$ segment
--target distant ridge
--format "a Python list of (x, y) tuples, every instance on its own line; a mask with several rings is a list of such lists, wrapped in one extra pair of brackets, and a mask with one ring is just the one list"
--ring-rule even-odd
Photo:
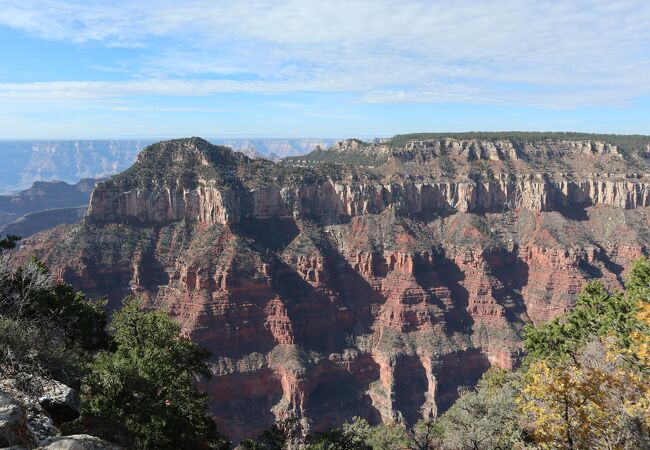
[(571, 132), (532, 132), (512, 131), (484, 132), (473, 131), (469, 132), (431, 132), (404, 134), (398, 134), (385, 142), (388, 146), (395, 147), (400, 147), (413, 140), (421, 140), (447, 138), (462, 139), (475, 139), (487, 141), (506, 140), (524, 142), (532, 142), (546, 140), (593, 140), (606, 142), (617, 146), (627, 153), (647, 148), (650, 144), (650, 135), (640, 135), (606, 134)]
[(0, 195), (0, 235), (11, 234), (27, 237), (37, 232), (63, 224), (73, 224), (78, 222), (83, 216), (88, 208), (91, 193), (99, 179), (83, 179), (75, 184), (69, 184), (63, 181), (37, 181), (28, 189), (12, 195)]
[[(141, 149), (160, 140), (154, 139), (76, 140), (0, 140), (0, 152), (5, 160), (0, 168), (0, 194), (15, 193), (30, 187), (34, 181), (43, 181), (62, 180), (72, 184), (83, 178), (97, 178), (109, 176), (121, 172), (131, 166)], [(271, 139), (263, 138), (249, 139), (251, 138), (210, 138), (209, 142), (230, 147), (237, 151), (241, 151), (250, 157), (264, 157), (274, 160), (289, 156), (305, 154), (319, 146), (325, 148), (335, 143), (335, 139), (306, 138), (292, 139), (275, 138)]]

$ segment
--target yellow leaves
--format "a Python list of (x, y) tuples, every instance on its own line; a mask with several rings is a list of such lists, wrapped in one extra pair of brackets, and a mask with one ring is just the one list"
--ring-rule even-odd
[(647, 426), (650, 419), (650, 400), (647, 383), (640, 373), (624, 364), (622, 354), (617, 349), (598, 343), (591, 343), (592, 349), (579, 361), (552, 366), (545, 360), (534, 361), (528, 368), (519, 400), (520, 410), (528, 422), (532, 436), (541, 448), (599, 448), (605, 443), (613, 444), (620, 441), (626, 434), (630, 418), (635, 418)]
[(633, 265), (624, 292), (610, 295), (597, 283), (587, 284), (579, 296), (577, 308), (565, 318), (565, 322), (555, 322), (527, 334), (526, 346), (529, 351), (529, 364), (524, 375), (518, 402), (525, 426), (539, 448), (625, 448), (646, 447), (650, 436), (650, 260), (642, 258)]
[(645, 327), (645, 330), (636, 331), (631, 334), (632, 348), (634, 351), (641, 364), (646, 368), (650, 367), (650, 335), (647, 331), (650, 327), (650, 303), (641, 300), (637, 302), (638, 307), (637, 318), (641, 324)]

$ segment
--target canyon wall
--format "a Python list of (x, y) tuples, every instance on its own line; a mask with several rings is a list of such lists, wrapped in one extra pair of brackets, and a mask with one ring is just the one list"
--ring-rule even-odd
[[(514, 367), (521, 360), (524, 325), (543, 322), (571, 309), (577, 292), (588, 279), (600, 278), (608, 287), (619, 287), (630, 261), (648, 252), (650, 203), (646, 176), (644, 165), (625, 162), (616, 147), (594, 142), (538, 143), (524, 147), (512, 142), (416, 141), (398, 149), (344, 141), (331, 150), (338, 158), (351, 151), (388, 156), (382, 164), (319, 179), (312, 176), (320, 163), (273, 164), (238, 156), (196, 138), (158, 144), (144, 151), (131, 172), (99, 184), (93, 193), (88, 215), (81, 224), (61, 227), (28, 238), (17, 258), (35, 254), (44, 259), (59, 277), (92, 294), (108, 296), (113, 309), (126, 294), (143, 295), (149, 307), (166, 309), (182, 325), (184, 332), (211, 351), (213, 378), (200, 383), (213, 400), (211, 411), (221, 431), (233, 439), (254, 436), (278, 419), (295, 416), (310, 430), (325, 430), (360, 415), (373, 423), (390, 420), (413, 425), (419, 418), (434, 416), (452, 405), (462, 389), (474, 385), (489, 366)], [(533, 147), (545, 159), (561, 154), (575, 162), (571, 172), (534, 172), (527, 161), (534, 157)], [(631, 166), (626, 170), (605, 175), (577, 171), (592, 158)], [(455, 157), (459, 173), (445, 177), (436, 172), (440, 155)], [(432, 160), (428, 179), (409, 174), (411, 161), (427, 161)], [(494, 172), (481, 179), (468, 171), (476, 160), (494, 164)], [(516, 171), (501, 165), (505, 161), (517, 161)], [(408, 153), (419, 152), (419, 157), (403, 157)], [(385, 172), (406, 174), (399, 179)]]
[(321, 184), (287, 188), (281, 187), (223, 192), (217, 187), (202, 186), (195, 189), (183, 189), (167, 188), (161, 191), (153, 191), (136, 189), (125, 192), (104, 182), (92, 194), (88, 219), (99, 223), (126, 220), (134, 220), (145, 223), (184, 220), (192, 220), (209, 224), (231, 224), (243, 219), (318, 217), (333, 223), (366, 214), (378, 214), (388, 209), (394, 209), (406, 214), (442, 211), (484, 212), (520, 209), (539, 211), (553, 211), (563, 208), (599, 205), (613, 206), (627, 209), (650, 206), (650, 183), (639, 179), (640, 175), (632, 174), (625, 177), (598, 177), (591, 175), (580, 180), (546, 179), (541, 175), (512, 176), (501, 173), (495, 180), (480, 182), (468, 180), (431, 183), (408, 181), (386, 184), (345, 183), (328, 180)]

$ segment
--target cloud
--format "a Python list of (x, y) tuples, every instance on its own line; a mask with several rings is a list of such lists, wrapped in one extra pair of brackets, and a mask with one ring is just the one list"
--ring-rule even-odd
[(446, 102), (525, 104), (549, 107), (572, 107), (598, 105), (619, 105), (650, 94), (650, 1), (574, 0), (570, 2), (518, 0), (359, 1), (349, 0), (306, 0), (136, 1), (0, 1), (0, 23), (51, 40), (137, 48), (141, 52), (143, 65), (130, 73), (132, 80), (121, 82), (0, 83), (0, 99), (30, 102), (32, 98), (84, 100), (144, 95), (175, 96), (213, 95), (226, 92), (275, 93), (298, 92), (335, 92), (352, 94), (361, 102), (384, 103)]
[(211, 108), (188, 106), (170, 106), (166, 107), (158, 106), (116, 106), (111, 108), (112, 111), (140, 112), (147, 113), (154, 112), (185, 113), (202, 113), (206, 112), (211, 113), (224, 113), (237, 112), (242, 110), (231, 108)]

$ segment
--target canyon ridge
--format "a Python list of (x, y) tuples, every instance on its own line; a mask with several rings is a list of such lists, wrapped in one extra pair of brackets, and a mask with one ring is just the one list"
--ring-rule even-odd
[(212, 399), (211, 413), (221, 432), (235, 440), (256, 435), (279, 419), (295, 416), (311, 431), (328, 430), (358, 415), (372, 423), (395, 421), (410, 425), (443, 412), (492, 365), (511, 369), (521, 361), (524, 326), (543, 322), (571, 310), (577, 292), (589, 279), (600, 279), (612, 289), (620, 286), (629, 262), (647, 253), (650, 243), (650, 141), (645, 138), (549, 136), (515, 134), (453, 137), (431, 135), (400, 136), (374, 145), (351, 139), (277, 162), (247, 156), (199, 138), (172, 140), (146, 146), (131, 168), (95, 186), (85, 218), (77, 225), (63, 225), (24, 239), (16, 261), (33, 254), (42, 259), (56, 276), (91, 295), (108, 297), (108, 307), (115, 310), (126, 295), (141, 295), (149, 308), (162, 308), (181, 324), (185, 333), (211, 352), (212, 379), (199, 382)]

